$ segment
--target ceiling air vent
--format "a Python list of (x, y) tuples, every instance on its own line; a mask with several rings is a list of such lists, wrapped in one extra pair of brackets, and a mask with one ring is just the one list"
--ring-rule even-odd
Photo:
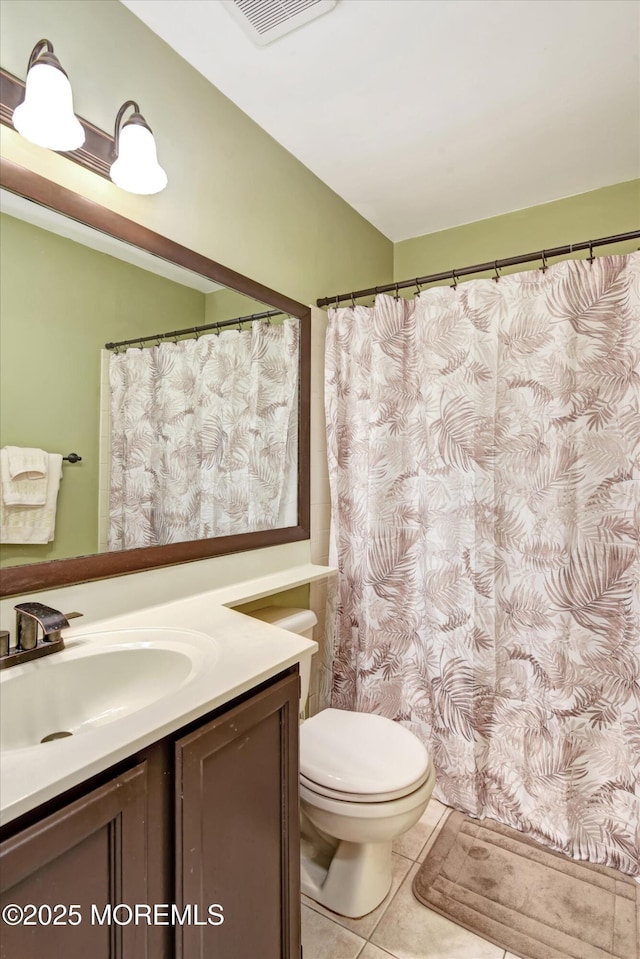
[(259, 45), (265, 45), (306, 23), (328, 12), (336, 6), (337, 0), (224, 0), (224, 6), (240, 24), (248, 35)]

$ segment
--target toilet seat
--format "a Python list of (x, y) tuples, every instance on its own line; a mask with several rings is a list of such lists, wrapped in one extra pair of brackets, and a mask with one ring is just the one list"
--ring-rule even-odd
[(379, 803), (401, 798), (412, 793), (421, 787), (430, 775), (430, 768), (428, 768), (420, 779), (415, 782), (397, 790), (374, 794), (355, 793), (331, 789), (315, 782), (300, 773), (300, 784), (312, 793), (345, 802), (362, 802)]
[(381, 802), (405, 796), (419, 788), (427, 779), (431, 766), (428, 752), (414, 734), (399, 724), (382, 716), (328, 708), (302, 723), (300, 731), (300, 762), (301, 782), (313, 792), (343, 801), (360, 802)]
[[(388, 801), (372, 801), (370, 796), (364, 801), (358, 801), (355, 795), (326, 796), (309, 787), (301, 780), (300, 785), (300, 797), (304, 808), (309, 812), (309, 806), (313, 807), (316, 813), (322, 811), (332, 814), (342, 820), (360, 821), (386, 819), (403, 814), (426, 803), (431, 795), (435, 782), (435, 771), (431, 765), (421, 785), (405, 795)], [(334, 836), (338, 834), (335, 822), (333, 829), (327, 829), (327, 833)]]

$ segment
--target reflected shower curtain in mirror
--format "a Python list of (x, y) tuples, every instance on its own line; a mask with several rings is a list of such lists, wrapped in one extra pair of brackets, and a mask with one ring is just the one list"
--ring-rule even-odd
[(550, 268), (425, 291), (412, 302), (379, 295), (374, 306), (329, 310), (325, 379), (332, 514), (332, 564), (340, 567), (334, 615), (327, 618), (333, 661), (332, 706), (384, 714), (409, 726), (428, 746), (437, 771), (436, 797), (474, 817), (492, 817), (577, 858), (607, 864), (634, 875), (639, 874), (640, 764), (640, 254), (558, 263)]
[(248, 328), (174, 342), (163, 342), (151, 349), (132, 349), (110, 356), (112, 452), (109, 549), (129, 549), (297, 525), (298, 320), (287, 318), (281, 325), (255, 321)]

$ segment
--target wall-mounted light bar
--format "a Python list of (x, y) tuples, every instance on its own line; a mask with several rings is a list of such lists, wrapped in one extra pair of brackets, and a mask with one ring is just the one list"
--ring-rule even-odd
[[(28, 62), (26, 83), (0, 69), (0, 122), (13, 127), (29, 141), (39, 146), (59, 152), (96, 173), (111, 179), (122, 189), (135, 194), (155, 194), (167, 186), (167, 175), (158, 162), (154, 137), (136, 102), (131, 100), (125, 102), (118, 110), (113, 137), (74, 114), (72, 92), (68, 77), (54, 53), (50, 40), (42, 39), (34, 47)], [(126, 121), (123, 116), (130, 106), (134, 111)]]
[[(77, 117), (84, 131), (85, 137), (83, 145), (77, 149), (70, 151), (60, 151), (65, 156), (84, 167), (110, 180), (110, 170), (113, 160), (114, 138), (81, 117)], [(13, 114), (16, 107), (25, 99), (25, 82), (0, 68), (0, 122), (13, 129)]]

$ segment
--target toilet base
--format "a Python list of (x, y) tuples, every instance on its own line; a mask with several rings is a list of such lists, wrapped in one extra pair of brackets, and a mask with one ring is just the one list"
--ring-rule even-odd
[(359, 918), (375, 909), (383, 900), (391, 887), (392, 877), (392, 842), (354, 843), (343, 840), (338, 842), (330, 859), (311, 842), (303, 842), (301, 861), (301, 891), (315, 901), (338, 914), (351, 918)]
[(425, 781), (408, 795), (380, 803), (341, 800), (316, 793), (301, 782), (301, 890), (316, 902), (341, 915), (351, 918), (358, 918), (372, 911), (382, 902), (391, 887), (392, 877), (392, 844), (418, 821), (426, 808), (435, 783), (435, 773), (432, 766)]

